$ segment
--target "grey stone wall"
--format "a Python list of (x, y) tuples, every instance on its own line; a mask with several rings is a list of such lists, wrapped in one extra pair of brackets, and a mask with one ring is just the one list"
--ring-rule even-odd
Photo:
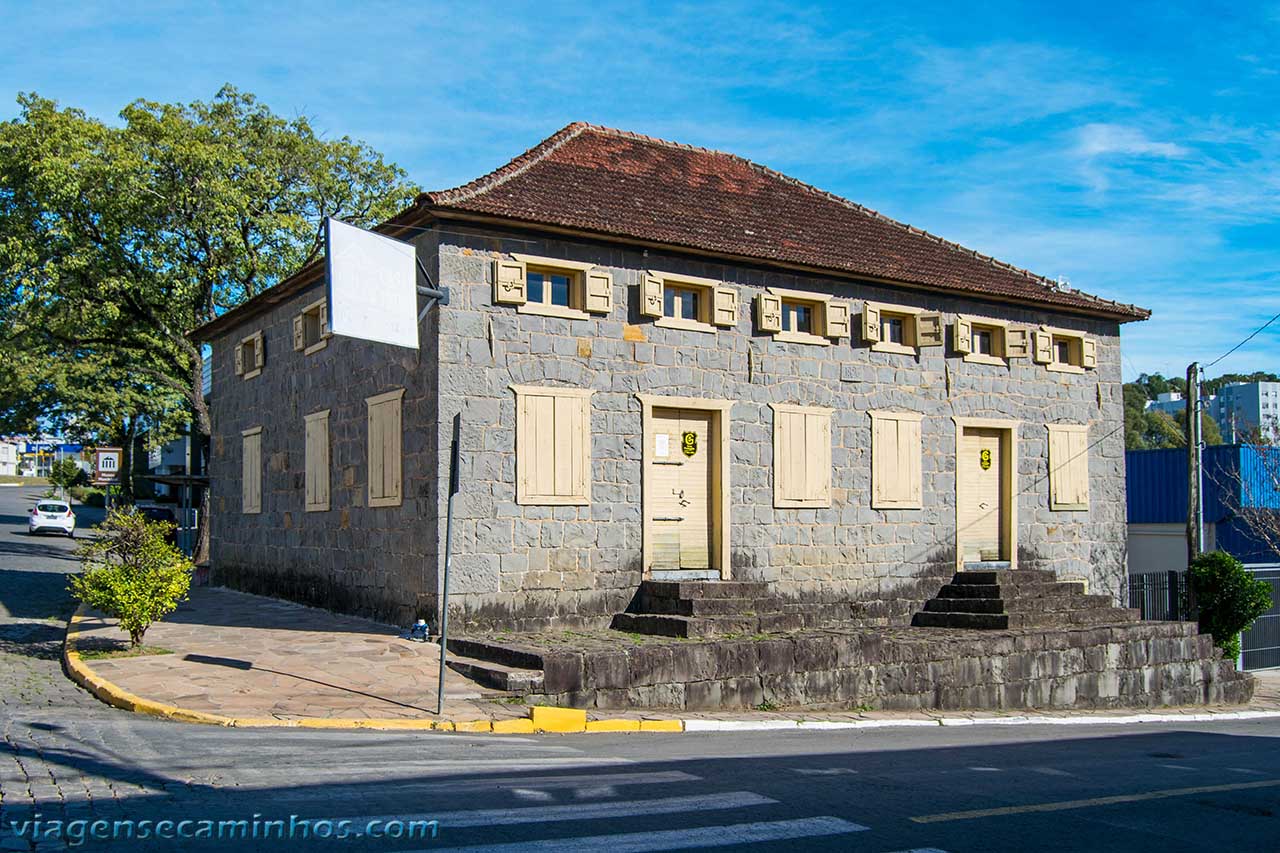
[[(900, 624), (950, 576), (955, 555), (955, 416), (1018, 419), (1018, 565), (1055, 571), (1061, 579), (1086, 579), (1090, 591), (1119, 595), (1125, 568), (1124, 458), (1118, 324), (990, 302), (732, 265), (605, 245), (472, 229), (450, 223), (440, 234), (439, 275), (454, 299), (442, 316), (439, 356), (442, 447), (449, 418), (463, 412), (466, 456), (451, 590), (460, 623), (473, 630), (497, 627), (544, 628), (602, 621), (625, 607), (641, 579), (641, 421), (636, 392), (732, 399), (731, 558), (734, 579), (771, 581), (780, 595), (802, 600), (855, 599), (865, 624)], [(1023, 358), (1006, 368), (965, 362), (947, 346), (913, 356), (873, 352), (856, 336), (826, 347), (781, 343), (754, 331), (753, 298), (766, 286), (810, 290), (859, 303), (868, 300), (943, 311), (948, 321), (963, 312), (1032, 325), (1045, 323), (1094, 335), (1098, 342), (1098, 368), (1078, 375), (1052, 372)], [(515, 504), (514, 383), (592, 388), (592, 503), (585, 507), (529, 507)], [(492, 258), (511, 251), (593, 263), (613, 271), (614, 312), (580, 321), (527, 315), (492, 303)], [(772, 402), (833, 407), (833, 506), (819, 511), (772, 508)], [(924, 509), (876, 511), (870, 507), (870, 410), (882, 408), (924, 412)], [(740, 290), (740, 323), (713, 335), (658, 327), (639, 316), (636, 304), (640, 271), (648, 268), (721, 280)], [(1086, 512), (1049, 511), (1046, 423), (1090, 423), (1090, 509)]]
[[(213, 429), (210, 466), (212, 495), (211, 557), (215, 582), (328, 608), (406, 624), (418, 615), (434, 614), (437, 594), (435, 521), (438, 481), (436, 434), (437, 400), (436, 321), (434, 312), (421, 324), (421, 351), (334, 336), (322, 350), (307, 356), (292, 349), (292, 317), (325, 293), (322, 281), (213, 341)], [(403, 386), (403, 500), (400, 507), (367, 507), (367, 397)], [(304, 511), (304, 414), (330, 409), (330, 511)], [(242, 430), (262, 425), (263, 488), (261, 514), (241, 513)], [(234, 373), (233, 344), (259, 329), (264, 333), (266, 360), (261, 375), (245, 380)], [(434, 241), (428, 237), (420, 242), (420, 255), (434, 265)]]

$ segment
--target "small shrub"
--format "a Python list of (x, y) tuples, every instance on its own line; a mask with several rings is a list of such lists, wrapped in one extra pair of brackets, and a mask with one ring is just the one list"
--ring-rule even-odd
[(100, 489), (84, 486), (75, 486), (70, 489), (70, 495), (73, 500), (81, 505), (100, 508), (105, 506), (105, 492)]
[(1251, 576), (1240, 561), (1223, 551), (1215, 551), (1199, 555), (1188, 568), (1189, 581), (1199, 612), (1199, 627), (1201, 632), (1211, 634), (1216, 645), (1224, 651), (1224, 657), (1235, 660), (1240, 652), (1239, 635), (1272, 606), (1270, 585)]
[(194, 565), (166, 539), (175, 525), (152, 521), (142, 515), (123, 510), (112, 510), (97, 529), (104, 535), (78, 548), (77, 552), (84, 573), (70, 577), (69, 591), (79, 601), (118, 619), (121, 629), (129, 633), (131, 646), (138, 647), (150, 625), (174, 610), (188, 595)]

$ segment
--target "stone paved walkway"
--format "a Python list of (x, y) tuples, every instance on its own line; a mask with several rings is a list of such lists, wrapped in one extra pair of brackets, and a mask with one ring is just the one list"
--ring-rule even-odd
[[(179, 610), (148, 630), (144, 644), (172, 650), (173, 654), (85, 661), (96, 673), (139, 696), (183, 708), (233, 717), (316, 718), (435, 718), (439, 645), (401, 639), (399, 630), (375, 622), (272, 599), (219, 588), (196, 588)], [(527, 708), (502, 702), (503, 694), (488, 689), (450, 670), (446, 670), (446, 704), (441, 718), (459, 720), (526, 716)], [(127, 636), (108, 618), (92, 615), (79, 623), (78, 647), (82, 651), (98, 646), (127, 646)]]

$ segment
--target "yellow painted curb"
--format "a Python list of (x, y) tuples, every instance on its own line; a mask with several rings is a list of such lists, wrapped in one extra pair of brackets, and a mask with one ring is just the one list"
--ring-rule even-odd
[(467, 721), (454, 721), (454, 730), (458, 732), (488, 732), (492, 731), (492, 721), (488, 720), (471, 720)]
[(628, 719), (588, 720), (585, 728), (585, 732), (637, 732), (641, 730), (641, 721)]
[(518, 734), (535, 733), (534, 724), (532, 718), (515, 718), (517, 719), (495, 720), (492, 725), (492, 731), (495, 733)]
[(684, 726), (682, 720), (641, 720), (639, 730), (642, 732), (684, 732)]
[(545, 732), (568, 733), (577, 733), (586, 731), (586, 711), (578, 709), (543, 706), (536, 706), (531, 709), (531, 717), (535, 730)]

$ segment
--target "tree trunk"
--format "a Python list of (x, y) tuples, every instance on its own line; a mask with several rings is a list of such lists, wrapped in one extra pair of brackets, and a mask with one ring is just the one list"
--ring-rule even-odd
[[(211, 419), (208, 405), (203, 392), (203, 370), (204, 362), (203, 353), (200, 347), (194, 347), (192, 358), (192, 378), (191, 399), (193, 414), (192, 424), (193, 454), (198, 453), (204, 442), (196, 439), (211, 437)], [(211, 488), (204, 488), (199, 502), (198, 523), (196, 541), (193, 553), (193, 562), (198, 565), (209, 561)], [(208, 463), (214, 453), (211, 444), (205, 459), (204, 475), (208, 477)]]

